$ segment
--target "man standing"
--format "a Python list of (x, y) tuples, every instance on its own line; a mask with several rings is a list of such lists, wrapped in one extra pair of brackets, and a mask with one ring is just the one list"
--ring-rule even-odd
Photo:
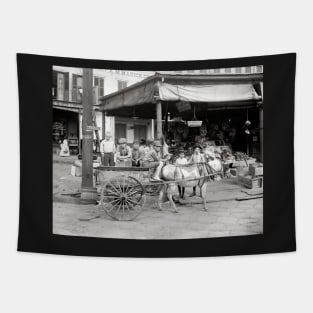
[(101, 156), (102, 164), (105, 166), (114, 166), (115, 164), (114, 159), (114, 155), (116, 151), (116, 148), (110, 132), (107, 132), (105, 135), (105, 139), (101, 142), (100, 147)]

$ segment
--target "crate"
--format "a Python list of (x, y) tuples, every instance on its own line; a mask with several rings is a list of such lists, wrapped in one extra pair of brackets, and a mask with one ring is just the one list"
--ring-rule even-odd
[(253, 176), (251, 177), (254, 178), (259, 176), (263, 176), (263, 166), (259, 166), (258, 164), (250, 164), (249, 167), (249, 175)]
[(263, 176), (255, 177), (253, 179), (251, 175), (244, 176), (238, 175), (237, 176), (237, 180), (239, 184), (245, 187), (250, 189), (259, 188), (263, 188)]

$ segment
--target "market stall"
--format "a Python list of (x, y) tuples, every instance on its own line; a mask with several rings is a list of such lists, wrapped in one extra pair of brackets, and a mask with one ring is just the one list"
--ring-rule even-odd
[(156, 127), (155, 137), (159, 139), (163, 137), (174, 150), (179, 146), (184, 146), (188, 151), (188, 147), (196, 142), (220, 146), (226, 145), (237, 151), (242, 151), (262, 161), (263, 119), (263, 99), (262, 94), (263, 74), (227, 75), (176, 75), (155, 73), (156, 74), (138, 83), (119, 91), (100, 98), (100, 110), (104, 111), (107, 115), (125, 117), (154, 118)]

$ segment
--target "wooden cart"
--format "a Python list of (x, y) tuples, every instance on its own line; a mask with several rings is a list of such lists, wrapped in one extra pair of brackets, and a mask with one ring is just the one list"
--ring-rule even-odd
[(209, 175), (191, 179), (184, 178), (179, 180), (165, 181), (151, 181), (151, 177), (154, 171), (154, 169), (134, 167), (106, 167), (102, 166), (97, 169), (99, 179), (101, 183), (101, 190), (100, 205), (109, 216), (115, 220), (128, 221), (135, 219), (142, 211), (145, 203), (146, 197), (149, 196), (158, 195), (160, 191), (165, 185), (174, 184), (195, 180), (209, 180), (221, 174), (219, 171)]
[(148, 168), (126, 167), (106, 167), (102, 166), (97, 169), (99, 178), (101, 185), (101, 190), (100, 205), (109, 216), (115, 220), (128, 221), (135, 219), (142, 211), (147, 196), (157, 195), (163, 186), (163, 183), (154, 183), (150, 181), (152, 171)]

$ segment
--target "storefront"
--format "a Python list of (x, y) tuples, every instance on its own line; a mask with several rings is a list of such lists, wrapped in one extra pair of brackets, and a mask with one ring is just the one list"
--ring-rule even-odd
[(70, 154), (78, 154), (79, 150), (78, 144), (79, 140), (79, 114), (77, 110), (72, 110), (58, 109), (54, 108), (53, 111), (52, 135), (53, 149), (53, 153), (58, 153), (61, 142), (65, 139), (69, 140)]
[(117, 119), (133, 117), (135, 110), (137, 119), (155, 119), (155, 129), (152, 138), (159, 138), (164, 137), (171, 146), (183, 145), (187, 147), (196, 142), (212, 141), (230, 145), (234, 151), (242, 151), (262, 161), (263, 119), (263, 98), (262, 94), (263, 74), (227, 75), (178, 75), (156, 74), (123, 90), (100, 98), (100, 109)]

